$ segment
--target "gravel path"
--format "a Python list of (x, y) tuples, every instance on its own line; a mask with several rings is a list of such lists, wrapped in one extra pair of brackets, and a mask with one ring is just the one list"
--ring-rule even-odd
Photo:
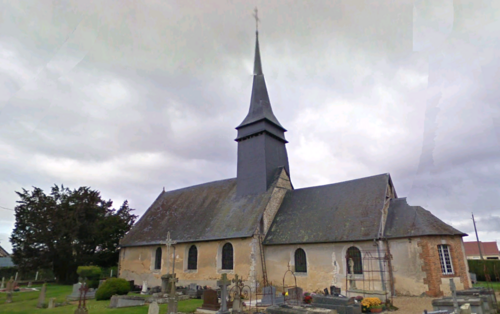
[(432, 305), (432, 300), (436, 298), (426, 297), (394, 297), (393, 301), (393, 305), (398, 308), (398, 311), (392, 313), (418, 314), (422, 314), (426, 310), (431, 311), (433, 310)]

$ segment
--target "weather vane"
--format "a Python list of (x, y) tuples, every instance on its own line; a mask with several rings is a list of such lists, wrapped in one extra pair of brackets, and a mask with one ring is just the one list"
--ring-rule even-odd
[(253, 15), (256, 21), (256, 30), (258, 33), (258, 24), (259, 20), (258, 15), (258, 11), (257, 6), (254, 10), (254, 14)]

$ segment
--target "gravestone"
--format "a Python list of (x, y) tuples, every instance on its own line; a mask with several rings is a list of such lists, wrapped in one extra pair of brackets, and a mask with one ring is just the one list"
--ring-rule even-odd
[(13, 290), (14, 288), (15, 283), (12, 278), (8, 281), (6, 291), (7, 289), (7, 294), (6, 303), (11, 303), (12, 301)]
[[(80, 282), (75, 284), (74, 283), (72, 292), (69, 296), (65, 297), (70, 301), (76, 301), (80, 299), (81, 289), (83, 285)], [(84, 300), (94, 299), (95, 297), (95, 290), (93, 289), (88, 289), (84, 297), (86, 299)]]
[(475, 273), (469, 273), (471, 281), (472, 285), (473, 284), (477, 283), (477, 277)]
[(188, 286), (187, 295), (191, 298), (197, 298), (198, 286), (194, 283), (193, 283)]
[(330, 286), (330, 294), (333, 296), (339, 296), (341, 293), (341, 288), (339, 287), (334, 286)]
[(170, 288), (169, 289), (170, 291), (168, 301), (168, 314), (177, 313), (177, 303), (176, 286), (176, 282), (178, 282), (178, 278), (177, 280), (176, 275), (175, 272), (169, 279)]
[(142, 290), (141, 289), (141, 294), (147, 294), (148, 290), (148, 286), (147, 281), (143, 281)]
[(161, 292), (164, 293), (169, 293), (169, 282), (171, 275), (172, 274), (166, 274), (161, 276)]
[(5, 277), (2, 277), (2, 281), (0, 287), (0, 289), (4, 289), (5, 287)]
[(45, 302), (46, 290), (46, 284), (44, 283), (41, 289), (38, 300), (37, 304), (37, 308), (43, 308)]
[(276, 296), (276, 287), (272, 286), (267, 286), (263, 288), (263, 296), (261, 302), (258, 304), (263, 306), (276, 305), (282, 304), (286, 301), (283, 295)]
[(303, 300), (302, 297), (303, 293), (303, 289), (299, 287), (295, 287), (293, 288), (289, 288), (287, 292), (288, 292), (288, 297), (286, 298), (286, 302), (290, 304), (297, 305), (298, 305), (302, 304)]
[(150, 303), (148, 310), (148, 314), (159, 314), (159, 306), (157, 302), (156, 301), (152, 301), (154, 302)]
[(243, 304), (240, 296), (235, 296), (232, 305), (232, 313), (235, 314), (239, 314), (243, 313)]
[(472, 314), (471, 309), (471, 308), (470, 304), (465, 304), (460, 307), (460, 314)]
[(235, 285), (235, 291), (233, 301), (231, 307), (232, 305), (232, 314), (242, 314), (243, 312), (243, 303), (241, 299), (242, 290), (244, 286), (242, 279), (236, 274), (233, 280), (232, 281)]
[(362, 309), (360, 304), (355, 302), (353, 298), (329, 296), (315, 295), (312, 301), (312, 306), (314, 307), (330, 309), (335, 310), (340, 314), (362, 314)]
[(220, 309), (220, 305), (218, 301), (217, 291), (210, 289), (205, 289), (203, 295), (203, 303), (201, 309), (216, 311)]
[(457, 314), (459, 311), (459, 307), (457, 299), (456, 291), (456, 287), (453, 279), (451, 277), (450, 280), (450, 289), (452, 293), (453, 302), (454, 310)]
[(222, 274), (221, 280), (217, 281), (217, 287), (218, 285), (221, 289), (221, 306), (218, 312), (216, 313), (221, 314), (228, 314), (231, 312), (228, 310), (227, 301), (228, 293), (227, 288), (231, 283), (231, 281), (227, 279), (227, 275), (226, 274)]
[(329, 295), (329, 291), (328, 288), (325, 288), (324, 291), (324, 295), (327, 296)]
[(49, 301), (48, 305), (48, 309), (52, 309), (56, 307), (55, 304), (56, 298), (50, 298)]

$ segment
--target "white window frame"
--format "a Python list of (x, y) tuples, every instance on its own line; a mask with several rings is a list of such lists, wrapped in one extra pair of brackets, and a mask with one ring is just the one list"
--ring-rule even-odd
[(454, 274), (452, 259), (449, 245), (447, 245), (441, 244), (443, 245), (438, 245), (438, 251), (442, 273), (444, 275), (450, 275)]

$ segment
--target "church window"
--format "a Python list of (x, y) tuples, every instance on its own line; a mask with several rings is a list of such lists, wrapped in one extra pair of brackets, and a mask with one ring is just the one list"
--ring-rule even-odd
[(300, 248), (295, 251), (295, 272), (302, 273), (306, 273), (307, 271), (307, 267), (306, 254), (304, 250)]
[(227, 270), (232, 270), (233, 268), (233, 247), (231, 243), (225, 243), (222, 249), (222, 269)]
[(162, 250), (159, 246), (156, 250), (155, 255), (155, 260), (154, 269), (161, 269)]
[(363, 273), (362, 266), (362, 260), (361, 253), (359, 249), (355, 247), (349, 247), (347, 251), (346, 259), (347, 271), (348, 274), (351, 274), (351, 268), (349, 262), (351, 258), (353, 262), (354, 263), (352, 267), (354, 272), (354, 274), (361, 274)]
[(197, 247), (194, 245), (193, 245), (189, 248), (188, 257), (188, 270), (196, 270), (197, 268), (197, 255), (198, 257)]
[(451, 260), (451, 256), (450, 252), (449, 247), (448, 245), (438, 245), (438, 250), (442, 272), (442, 273), (447, 275), (450, 274), (454, 274)]

